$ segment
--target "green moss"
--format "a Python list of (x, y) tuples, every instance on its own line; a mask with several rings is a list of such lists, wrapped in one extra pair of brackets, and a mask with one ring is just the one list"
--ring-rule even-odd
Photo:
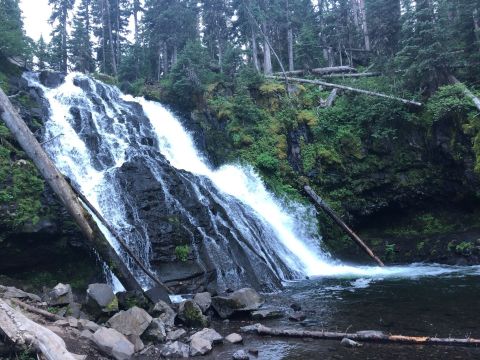
[(175, 255), (179, 261), (185, 262), (187, 261), (190, 254), (191, 250), (189, 245), (183, 245), (179, 246), (176, 246), (175, 251)]
[(102, 82), (110, 85), (114, 85), (114, 86), (118, 85), (118, 79), (109, 75), (101, 73), (94, 73), (92, 76), (96, 79)]
[(0, 88), (6, 93), (10, 92), (9, 91), (9, 83), (8, 78), (5, 74), (0, 71)]

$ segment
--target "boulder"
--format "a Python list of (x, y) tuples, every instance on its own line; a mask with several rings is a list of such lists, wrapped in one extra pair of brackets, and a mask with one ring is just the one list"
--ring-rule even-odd
[(144, 349), (145, 347), (143, 342), (140, 337), (141, 336), (135, 335), (130, 335), (126, 338), (134, 345), (134, 349), (135, 353), (136, 353)]
[(236, 333), (232, 333), (225, 337), (225, 340), (232, 344), (240, 343), (244, 341), (243, 340), (242, 336)]
[(141, 291), (126, 291), (124, 292), (120, 292), (116, 294), (118, 299), (119, 309), (122, 310), (127, 310), (135, 306), (139, 307), (147, 311), (150, 305), (150, 304)]
[(100, 284), (90, 284), (87, 289), (86, 308), (93, 316), (97, 317), (105, 313), (110, 313), (118, 311), (118, 301), (115, 295), (111, 286), (107, 284)]
[(179, 306), (178, 312), (178, 316), (181, 321), (188, 326), (195, 327), (204, 327), (208, 326), (208, 321), (207, 317), (203, 314), (201, 309), (193, 300), (187, 300), (182, 302)]
[(306, 318), (306, 316), (304, 312), (300, 311), (296, 311), (289, 316), (289, 320), (293, 321), (298, 322), (304, 321)]
[(257, 333), (258, 329), (261, 325), (262, 324), (258, 323), (256, 324), (244, 326), (240, 328), (240, 331), (244, 333)]
[(16, 298), (21, 299), (23, 299), (27, 298), (34, 301), (39, 302), (41, 302), (41, 298), (38, 296), (34, 294), (28, 293), (22, 290), (18, 289), (14, 287), (7, 287), (0, 285), (0, 296), (6, 299)]
[(217, 332), (213, 329), (207, 328), (202, 329), (204, 330), (199, 331), (192, 335), (190, 339), (192, 339), (196, 337), (205, 339), (214, 344), (222, 343), (223, 341), (223, 337)]
[(210, 308), (212, 301), (212, 297), (210, 293), (208, 292), (201, 292), (203, 293), (198, 293), (194, 296), (193, 301), (199, 306), (203, 313), (204, 313)]
[(249, 311), (256, 310), (264, 303), (264, 299), (253, 289), (249, 288), (244, 288), (234, 292), (227, 296), (217, 296), (212, 298), (212, 306), (221, 318), (227, 318), (237, 312)]
[(343, 338), (341, 341), (341, 345), (345, 347), (349, 347), (352, 348), (357, 347), (361, 347), (362, 345), (362, 344), (347, 338)]
[(78, 326), (79, 330), (88, 330), (94, 332), (96, 332), (100, 327), (99, 325), (92, 321), (84, 319), (79, 319), (78, 322)]
[(88, 340), (93, 340), (93, 333), (91, 331), (87, 330), (82, 330), (80, 333), (80, 337)]
[(281, 318), (285, 316), (284, 312), (280, 309), (271, 308), (269, 309), (263, 309), (252, 312), (251, 315), (252, 319), (257, 320), (261, 320), (270, 319)]
[(134, 353), (134, 345), (122, 334), (117, 331), (118, 330), (102, 327), (92, 335), (92, 340), (100, 350), (107, 355), (111, 356), (117, 360), (127, 360), (131, 358)]
[(235, 360), (249, 360), (249, 355), (243, 350), (239, 350), (235, 352), (232, 357)]
[(186, 331), (183, 329), (178, 329), (176, 330), (167, 332), (167, 335), (166, 340), (169, 341), (175, 341), (182, 337), (186, 335)]
[(154, 319), (153, 319), (149, 326), (143, 335), (144, 340), (160, 343), (158, 342), (164, 342), (166, 339), (166, 332), (165, 325), (162, 320), (156, 318)]
[(155, 305), (152, 311), (150, 312), (154, 315), (153, 316), (157, 317), (161, 320), (162, 320), (166, 327), (169, 328), (174, 326), (176, 315), (175, 311), (165, 302), (161, 300), (155, 304)]
[(45, 70), (39, 73), (39, 79), (41, 83), (41, 84), (47, 87), (51, 88), (55, 88), (59, 86), (64, 82), (66, 75), (66, 73), (60, 72), (56, 72)]
[(190, 355), (193, 356), (197, 356), (204, 355), (206, 354), (212, 350), (212, 343), (206, 339), (205, 339), (201, 337), (192, 337), (191, 341), (190, 342)]
[(59, 283), (51, 290), (46, 293), (45, 297), (45, 301), (48, 305), (52, 306), (65, 305), (69, 304), (73, 302), (73, 295), (71, 287), (69, 284), (65, 284)]
[(190, 353), (190, 349), (189, 346), (181, 342), (177, 341), (174, 342), (169, 344), (163, 345), (160, 351), (160, 353), (163, 357), (170, 358), (188, 358)]
[(115, 329), (121, 333), (127, 336), (132, 335), (141, 336), (144, 332), (149, 326), (152, 321), (152, 317), (144, 310), (135, 306), (130, 309), (126, 311), (121, 311), (113, 316), (107, 321), (107, 325)]

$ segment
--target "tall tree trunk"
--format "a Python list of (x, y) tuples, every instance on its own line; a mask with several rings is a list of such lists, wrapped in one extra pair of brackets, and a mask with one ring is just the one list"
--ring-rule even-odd
[(162, 70), (162, 63), (163, 47), (163, 43), (164, 42), (160, 41), (158, 47), (158, 55), (157, 74), (157, 81), (160, 81)]
[(288, 28), (287, 33), (288, 53), (289, 67), (289, 71), (294, 71), (294, 63), (293, 42), (293, 33), (292, 26), (290, 18), (290, 13), (289, 0), (287, 0), (286, 3), (286, 8), (287, 26)]
[(113, 38), (111, 20), (111, 13), (110, 0), (104, 0), (106, 4), (107, 26), (108, 26), (107, 30), (108, 32), (111, 55), (111, 58), (113, 74), (115, 76), (117, 76), (117, 67), (115, 55), (115, 51), (113, 42)]
[(272, 74), (272, 72), (271, 51), (268, 37), (266, 20), (264, 21), (262, 25), (263, 29), (264, 41), (264, 72), (267, 76)]
[(119, 66), (121, 62), (121, 49), (120, 28), (120, 5), (119, 0), (116, 0), (116, 26), (115, 33), (116, 31), (115, 42), (115, 47), (116, 53), (117, 65)]
[(478, 9), (474, 9), (473, 14), (473, 18), (475, 37), (480, 49), (480, 21), (479, 16)]
[(178, 55), (178, 48), (176, 44), (173, 46), (172, 57), (172, 66), (173, 66), (177, 63)]
[(164, 74), (167, 74), (169, 70), (169, 63), (167, 42), (162, 40), (163, 47), (163, 70)]
[(135, 44), (138, 45), (139, 45), (139, 35), (138, 18), (138, 14), (140, 6), (139, 1), (140, 0), (134, 0), (133, 8), (134, 28), (134, 36)]
[(252, 39), (251, 43), (252, 49), (252, 58), (254, 66), (258, 73), (259, 71), (260, 73), (260, 66), (258, 56), (258, 50), (256, 38), (256, 34), (252, 26)]
[(62, 35), (61, 33), (62, 40), (61, 38), (62, 43), (61, 56), (62, 56), (61, 63), (61, 71), (66, 72), (68, 71), (68, 62), (67, 41), (67, 16), (68, 16), (66, 7), (65, 8), (61, 10), (63, 11), (61, 22), (62, 20), (62, 30), (61, 28)]
[(370, 39), (368, 30), (367, 19), (366, 9), (365, 4), (365, 0), (359, 0), (360, 9), (362, 22), (362, 26), (364, 38), (365, 48), (366, 50), (370, 51), (371, 49)]
[(102, 57), (103, 55), (102, 63), (103, 67), (102, 71), (105, 73), (107, 72), (106, 59), (106, 52), (107, 42), (106, 27), (107, 29), (105, 10), (105, 0), (102, 0), (101, 4), (102, 18), (103, 23), (102, 26), (102, 43), (103, 41), (102, 48)]

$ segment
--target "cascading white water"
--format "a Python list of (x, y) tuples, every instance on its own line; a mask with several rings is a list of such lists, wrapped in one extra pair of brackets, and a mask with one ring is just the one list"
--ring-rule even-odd
[[(156, 180), (162, 184), (166, 202), (177, 209), (191, 225), (197, 228), (212, 258), (222, 270), (218, 272), (225, 288), (234, 277), (242, 276), (242, 268), (235, 276), (230, 265), (232, 260), (219, 243), (219, 237), (228, 244), (227, 235), (219, 229), (233, 226), (228, 236), (236, 241), (246, 251), (259, 256), (266, 269), (276, 274), (282, 280), (298, 278), (305, 276), (334, 276), (373, 277), (434, 275), (456, 272), (457, 268), (418, 265), (407, 267), (361, 267), (342, 264), (332, 259), (330, 255), (321, 249), (321, 239), (315, 234), (317, 229), (313, 208), (277, 199), (267, 190), (260, 177), (250, 166), (226, 165), (214, 170), (196, 148), (193, 139), (175, 116), (160, 104), (129, 96), (121, 95), (118, 89), (99, 83), (79, 74), (69, 74), (63, 84), (53, 89), (41, 85), (36, 76), (31, 74), (26, 76), (31, 85), (42, 90), (50, 110), (50, 117), (45, 123), (45, 139), (64, 134), (45, 147), (59, 169), (79, 186), (82, 192), (107, 220), (122, 233), (130, 246), (144, 262), (149, 267), (152, 253), (148, 227), (134, 207), (128, 220), (126, 208), (133, 208), (122, 192), (121, 184), (116, 177), (122, 165), (137, 156), (142, 156)], [(174, 168), (194, 174), (194, 178), (183, 176), (195, 192), (200, 202), (208, 208), (213, 200), (229, 213), (229, 218), (223, 218), (208, 210), (214, 236), (197, 223), (196, 214), (187, 208), (170, 194), (165, 183), (165, 178), (151, 154), (151, 150), (146, 151), (141, 144), (144, 137), (151, 130), (157, 139), (157, 149)], [(135, 102), (141, 106), (150, 123), (133, 126), (124, 117), (132, 112), (128, 104)], [(75, 81), (87, 82), (91, 90), (88, 95)], [(148, 287), (148, 281), (137, 271), (136, 276)], [(113, 237), (105, 230), (107, 236), (114, 246), (119, 249)]]

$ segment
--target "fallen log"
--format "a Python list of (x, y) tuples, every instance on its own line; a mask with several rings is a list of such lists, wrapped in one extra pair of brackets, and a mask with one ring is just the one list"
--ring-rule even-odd
[(334, 88), (329, 95), (324, 104), (324, 107), (328, 108), (332, 106), (337, 96), (338, 90), (337, 88)]
[(10, 299), (10, 302), (19, 306), (32, 313), (40, 315), (50, 320), (55, 321), (60, 320), (64, 320), (65, 318), (63, 317), (49, 312), (35, 307), (21, 301), (15, 298), (11, 298), (13, 299)]
[(97, 218), (107, 229), (115, 238), (120, 244), (122, 248), (134, 261), (140, 268), (152, 281), (165, 290), (169, 295), (174, 293), (150, 271), (129, 247), (122, 237), (115, 228), (109, 224), (103, 216), (91, 203), (77, 188), (74, 184), (70, 183), (72, 189), (86, 206)]
[(310, 72), (323, 75), (337, 73), (355, 73), (358, 71), (354, 68), (349, 66), (338, 66), (334, 67), (316, 68), (310, 70)]
[(267, 327), (262, 325), (257, 325), (256, 332), (260, 335), (276, 336), (281, 337), (304, 338), (309, 338), (331, 340), (341, 340), (345, 338), (357, 341), (387, 343), (393, 343), (417, 345), (442, 345), (473, 346), (480, 346), (480, 339), (468, 338), (463, 339), (453, 338), (445, 338), (396, 335), (391, 335), (378, 331), (361, 331), (354, 333), (319, 331), (314, 331), (290, 329), (279, 329)]
[(34, 322), (18, 311), (15, 310), (4, 301), (0, 299), (0, 332), (13, 344), (20, 347), (31, 347), (44, 356), (48, 360), (76, 360), (75, 355), (69, 352), (66, 348), (65, 342), (57, 335), (50, 330)]
[(374, 77), (381, 76), (381, 73), (377, 72), (365, 72), (363, 73), (355, 73), (335, 74), (331, 74), (322, 76), (322, 77), (327, 78), (344, 78), (342, 77), (349, 78), (370, 77)]
[(479, 111), (480, 111), (480, 99), (473, 94), (469, 89), (454, 76), (453, 75), (449, 75), (449, 81), (453, 84), (458, 84), (462, 86), (464, 94), (471, 99)]
[(89, 245), (97, 251), (102, 259), (109, 264), (112, 271), (122, 283), (127, 290), (137, 290), (142, 291), (142, 287), (130, 272), (114, 249), (103, 235), (98, 226), (93, 219), (85, 210), (78, 199), (76, 195), (32, 133), (20, 116), (4, 92), (0, 88), (0, 116), (15, 138), (25, 152), (33, 162), (45, 180), (59, 198), (82, 232)]
[[(418, 106), (420, 107), (424, 105), (419, 102), (405, 99), (394, 96), (384, 94), (351, 87), (346, 86), (337, 84), (330, 83), (318, 80), (312, 80), (300, 78), (295, 78), (289, 77), (288, 80), (294, 82), (307, 83), (325, 86), (325, 87), (336, 88), (344, 90), (378, 97), (399, 101), (405, 104)], [(265, 76), (271, 79), (279, 80), (280, 78), (276, 76)]]
[(380, 266), (382, 267), (384, 266), (383, 262), (379, 259), (365, 243), (361, 240), (359, 236), (354, 233), (335, 213), (314, 191), (309, 185), (304, 186), (304, 190), (319, 207), (342, 228), (347, 235), (369, 256)]

